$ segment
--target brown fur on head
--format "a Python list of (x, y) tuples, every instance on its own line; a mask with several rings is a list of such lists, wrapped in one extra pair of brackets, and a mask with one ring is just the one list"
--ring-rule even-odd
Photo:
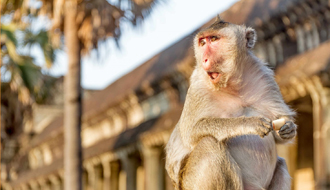
[(196, 57), (198, 73), (210, 82), (211, 86), (216, 87), (216, 89), (228, 87), (232, 86), (240, 82), (245, 59), (250, 53), (250, 51), (254, 46), (256, 39), (256, 34), (255, 30), (249, 27), (245, 27), (244, 25), (238, 25), (226, 22), (219, 17), (218, 17), (213, 24), (197, 33), (194, 40), (195, 57)]

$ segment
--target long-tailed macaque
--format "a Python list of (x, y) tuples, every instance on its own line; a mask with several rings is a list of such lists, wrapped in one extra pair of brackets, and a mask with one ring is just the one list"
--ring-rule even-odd
[[(284, 143), (296, 136), (296, 126), (293, 122), (295, 114), (284, 102), (278, 86), (274, 79), (274, 72), (251, 52), (256, 40), (256, 32), (252, 28), (225, 22), (219, 18), (210, 26), (196, 34), (194, 41), (194, 46), (196, 62), (196, 68), (192, 74), (189, 88), (181, 117), (172, 134), (166, 147), (166, 169), (177, 190), (237, 190), (241, 189), (248, 190), (257, 189), (280, 190), (290, 190), (291, 182), (285, 160), (277, 155), (275, 143)], [(286, 121), (279, 131), (274, 131), (272, 127), (272, 121), (284, 117)]]

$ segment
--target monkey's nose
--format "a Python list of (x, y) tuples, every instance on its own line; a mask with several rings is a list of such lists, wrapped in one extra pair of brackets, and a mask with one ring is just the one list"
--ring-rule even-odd
[(203, 63), (202, 64), (203, 69), (206, 71), (207, 71), (211, 69), (211, 65), (208, 59), (204, 59)]

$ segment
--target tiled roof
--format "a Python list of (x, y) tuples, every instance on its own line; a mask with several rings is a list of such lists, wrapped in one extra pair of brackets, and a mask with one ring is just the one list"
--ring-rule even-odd
[[(176, 70), (176, 67), (188, 58), (193, 62), (194, 58), (192, 45), (193, 35), (197, 30), (185, 37), (156, 55), (132, 71), (122, 77), (103, 90), (94, 93), (92, 97), (83, 102), (83, 118), (88, 118), (98, 114), (112, 106), (117, 104), (123, 100), (129, 93), (133, 92), (140, 87), (145, 82), (152, 82), (157, 80)], [(221, 13), (221, 17), (226, 21), (238, 24), (245, 24), (253, 26), (256, 17), (261, 18), (264, 20), (279, 13), (280, 11), (284, 11), (295, 3), (302, 0), (246, 0), (244, 1), (240, 1), (236, 3), (225, 12)], [(51, 134), (57, 133), (63, 131), (63, 122), (55, 121), (46, 128), (47, 132), (42, 132), (40, 135), (36, 136), (33, 144), (35, 145), (50, 137)], [(201, 27), (202, 28), (209, 25), (213, 22), (213, 19)], [(54, 130), (58, 132), (50, 132)]]
[(276, 80), (279, 86), (285, 86), (289, 84), (293, 76), (300, 78), (301, 77), (309, 77), (316, 74), (330, 66), (330, 41), (327, 41), (316, 48), (299, 55), (293, 57), (287, 60), (284, 64), (277, 68), (276, 73)]

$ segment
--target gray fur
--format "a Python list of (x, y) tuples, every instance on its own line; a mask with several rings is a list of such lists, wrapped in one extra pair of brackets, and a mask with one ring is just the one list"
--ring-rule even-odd
[[(286, 168), (285, 161), (277, 156), (275, 143), (286, 143), (296, 135), (296, 126), (293, 121), (294, 112), (285, 104), (274, 78), (274, 73), (265, 64), (252, 54), (251, 49), (254, 45), (256, 39), (255, 31), (251, 28), (224, 22), (218, 19), (215, 24), (197, 34), (194, 41), (195, 54), (197, 65), (191, 77), (191, 85), (188, 91), (182, 115), (172, 134), (166, 147), (166, 169), (177, 190), (186, 189), (215, 189), (219, 190), (234, 189), (290, 189), (290, 178)], [(221, 37), (217, 43), (221, 43), (220, 49), (210, 54), (211, 70), (221, 73), (221, 77), (217, 83), (211, 82), (207, 73), (201, 66), (204, 54), (203, 49), (199, 44), (199, 40), (210, 35), (216, 35)], [(286, 124), (278, 131), (272, 131), (271, 121), (282, 117), (286, 118)]]

